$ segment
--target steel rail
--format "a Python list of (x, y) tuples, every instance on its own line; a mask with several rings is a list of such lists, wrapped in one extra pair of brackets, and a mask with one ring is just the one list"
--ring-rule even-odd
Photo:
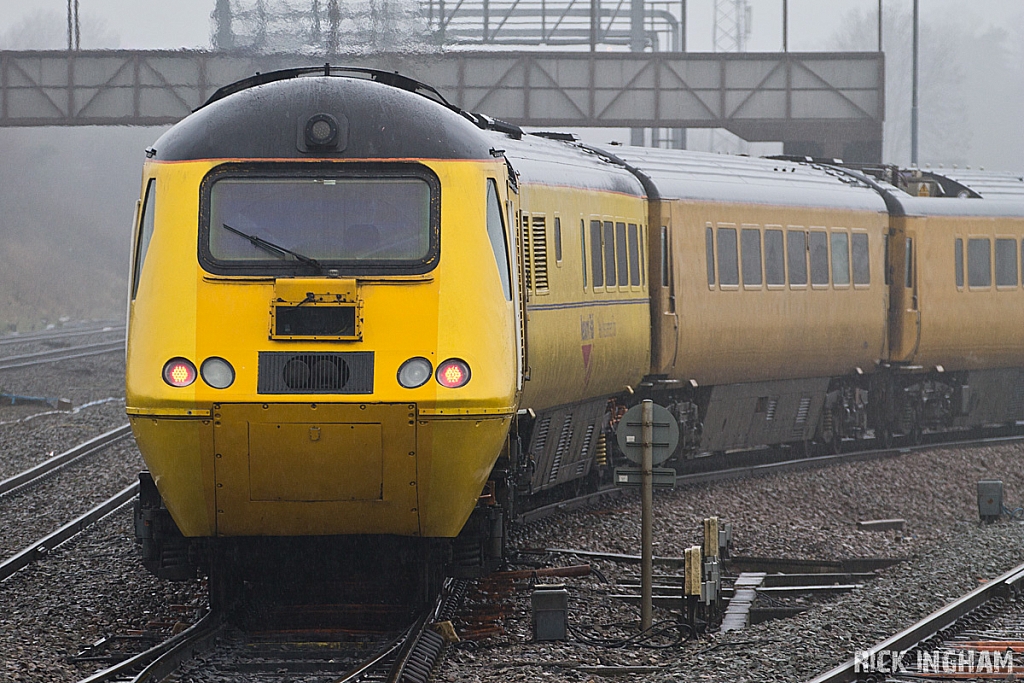
[[(993, 598), (1016, 595), (1024, 585), (1024, 563), (1008, 571), (999, 577), (980, 586), (953, 602), (948, 604), (904, 630), (866, 650), (863, 654), (868, 659), (882, 651), (903, 652), (912, 648), (930, 638)], [(874, 674), (856, 671), (856, 661), (852, 659), (845, 663), (808, 681), (808, 683), (849, 683)]]
[(107, 326), (86, 329), (75, 328), (59, 332), (55, 330), (50, 333), (42, 333), (30, 335), (16, 335), (0, 338), (0, 346), (37, 343), (71, 338), (90, 335), (94, 335), (118, 333), (123, 335), (125, 331), (124, 326)]
[[(901, 446), (892, 448), (855, 451), (830, 455), (812, 456), (787, 460), (679, 475), (675, 478), (677, 485), (690, 485), (735, 479), (741, 479), (827, 467), (852, 462), (879, 460), (899, 457), (916, 451), (939, 448), (960, 447), (966, 448), (1024, 441), (1024, 435), (1003, 436), (969, 439), (962, 441), (948, 441)], [(613, 500), (627, 494), (629, 490), (613, 485), (608, 485), (596, 491), (524, 511), (514, 518), (517, 524), (528, 524), (544, 519), (561, 512), (567, 512)]]
[(80, 681), (80, 683), (105, 683), (109, 681), (122, 680), (132, 672), (142, 668), (141, 672), (131, 680), (135, 681), (150, 680), (152, 676), (157, 674), (158, 663), (163, 662), (168, 665), (172, 662), (175, 668), (183, 661), (211, 644), (211, 640), (219, 635), (225, 626), (224, 621), (209, 612), (195, 624), (165, 641), (108, 668), (95, 673)]
[(0, 358), (0, 370), (12, 370), (16, 368), (28, 368), (32, 366), (41, 366), (51, 362), (56, 362), (60, 360), (68, 360), (117, 351), (123, 351), (125, 347), (125, 341), (123, 338), (112, 342), (101, 342), (94, 344), (85, 344), (68, 348), (55, 349), (51, 351), (39, 351), (35, 353), (28, 353), (21, 355), (14, 355), (4, 358)]
[(0, 497), (16, 489), (34, 484), (56, 470), (76, 460), (99, 452), (130, 435), (130, 425), (126, 424), (98, 436), (31, 468), (4, 480), (0, 481)]
[(0, 564), (0, 581), (5, 580), (18, 571), (46, 555), (51, 550), (78, 534), (99, 520), (133, 499), (138, 493), (139, 483), (135, 482), (104, 502), (40, 540), (32, 544)]
[(113, 342), (104, 342), (67, 348), (8, 357), (0, 360), (0, 370), (4, 370), (31, 366), (109, 353), (116, 351), (123, 351), (125, 347), (125, 340), (123, 338)]

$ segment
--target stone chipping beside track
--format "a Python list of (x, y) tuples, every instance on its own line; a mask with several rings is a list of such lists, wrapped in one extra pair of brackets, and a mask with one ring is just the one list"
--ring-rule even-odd
[[(582, 644), (576, 636), (563, 643), (532, 643), (528, 589), (513, 594), (503, 636), (450, 648), (440, 681), (599, 681), (591, 666), (657, 667), (656, 671), (628, 673), (629, 681), (804, 681), (903, 628), (989, 579), (1024, 561), (1024, 525), (1012, 521), (983, 526), (977, 521), (976, 481), (990, 477), (1004, 480), (1006, 503), (1024, 504), (1024, 443), (982, 447), (931, 449), (880, 461), (853, 463), (831, 468), (696, 486), (655, 494), (655, 555), (680, 556), (686, 547), (700, 542), (700, 519), (716, 514), (733, 524), (735, 555), (830, 560), (872, 556), (908, 558), (856, 592), (814, 604), (802, 615), (664, 649), (612, 648)], [(606, 509), (567, 514), (530, 527), (515, 539), (520, 548), (556, 547), (639, 554), (639, 503), (633, 498)], [(562, 564), (590, 562), (613, 584), (603, 584), (596, 576), (564, 580), (570, 592), (570, 629), (620, 639), (634, 634), (639, 610), (607, 597), (609, 593), (632, 592), (613, 586), (614, 582), (640, 579), (638, 566), (564, 555), (556, 560)], [(857, 520), (905, 518), (904, 531), (870, 532), (856, 529)], [(670, 612), (655, 608), (655, 621), (672, 619)], [(595, 630), (594, 625), (626, 624)]]
[[(38, 683), (77, 681), (101, 667), (96, 664), (71, 664), (65, 659), (102, 637), (149, 629), (166, 638), (177, 621), (192, 622), (205, 607), (205, 592), (200, 582), (174, 583), (159, 581), (143, 570), (133, 535), (132, 509), (128, 505), (0, 584), (0, 680)], [(0, 479), (12, 476), (67, 449), (125, 423), (123, 354), (112, 354), (0, 372), (0, 387), (14, 394), (70, 398), (79, 411), (61, 414), (40, 406), (0, 406)], [(7, 557), (132, 482), (143, 463), (131, 439), (64, 469), (28, 493), (0, 498), (0, 556)]]

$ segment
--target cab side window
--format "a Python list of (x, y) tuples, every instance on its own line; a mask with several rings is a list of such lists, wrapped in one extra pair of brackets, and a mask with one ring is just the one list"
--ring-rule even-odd
[(511, 285), (509, 275), (508, 257), (502, 212), (495, 179), (488, 179), (487, 200), (487, 231), (501, 281), (504, 296), (507, 301), (511, 301)]
[(136, 246), (133, 272), (131, 297), (133, 301), (136, 297), (141, 273), (148, 249), (154, 231), (156, 180), (153, 178), (148, 181), (147, 185), (140, 218), (140, 224)]

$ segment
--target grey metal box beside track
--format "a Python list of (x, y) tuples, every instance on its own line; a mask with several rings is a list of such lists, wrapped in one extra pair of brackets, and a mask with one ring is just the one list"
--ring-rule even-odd
[(536, 585), (531, 596), (531, 604), (533, 616), (533, 633), (535, 641), (542, 641), (565, 640), (567, 635), (567, 621), (568, 593), (563, 584)]
[(374, 352), (259, 352), (257, 393), (263, 394), (373, 394)]
[(1003, 482), (1000, 480), (984, 480), (978, 482), (977, 488), (979, 516), (983, 519), (997, 518), (1001, 516), (1003, 504)]

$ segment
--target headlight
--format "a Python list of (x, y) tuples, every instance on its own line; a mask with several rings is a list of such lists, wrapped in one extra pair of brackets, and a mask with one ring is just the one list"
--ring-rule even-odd
[(398, 372), (398, 381), (401, 386), (408, 389), (420, 387), (430, 379), (433, 369), (430, 361), (422, 357), (416, 357), (408, 360), (403, 363)]
[(202, 364), (200, 370), (204, 382), (213, 388), (224, 389), (230, 386), (233, 382), (235, 378), (235, 373), (233, 367), (224, 359), (217, 357), (212, 357), (205, 360)]
[(185, 358), (177, 357), (170, 360), (165, 364), (162, 374), (164, 381), (171, 386), (179, 388), (189, 386), (195, 381), (197, 374), (196, 369), (193, 363)]
[(458, 388), (464, 386), (470, 380), (470, 369), (467, 363), (459, 359), (449, 359), (440, 364), (436, 373), (436, 379), (438, 383), (447, 388)]

